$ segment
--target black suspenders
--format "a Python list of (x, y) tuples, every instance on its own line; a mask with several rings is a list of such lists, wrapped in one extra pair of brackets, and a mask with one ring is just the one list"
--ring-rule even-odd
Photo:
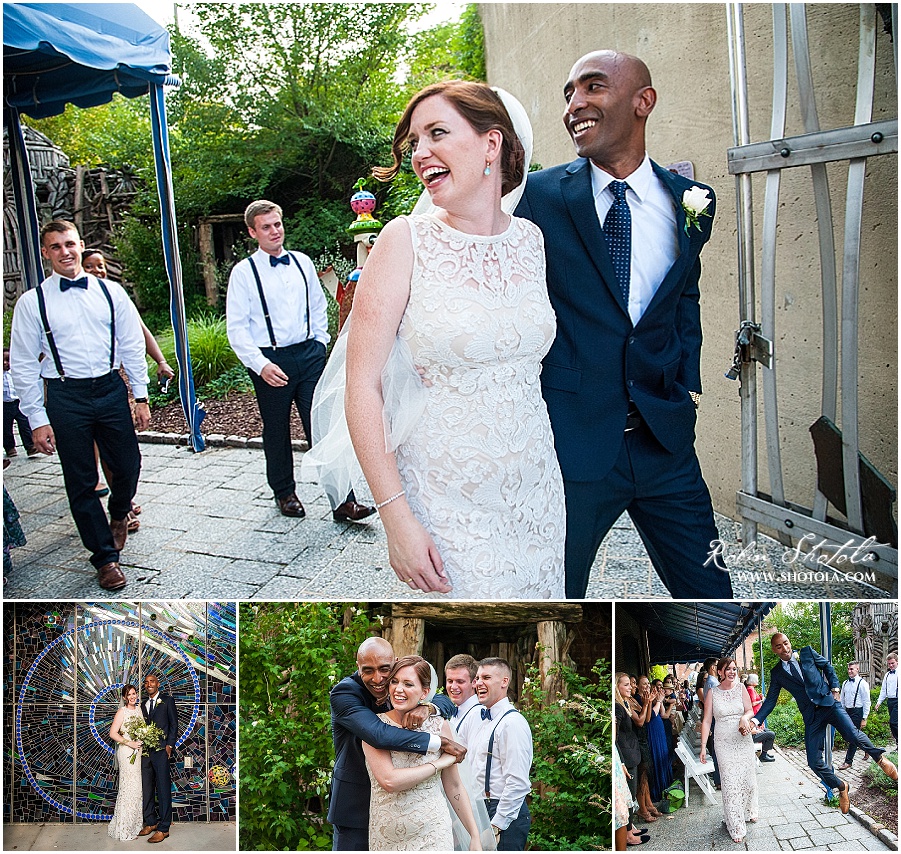
[[(254, 275), (271, 345), (272, 349), (277, 349), (277, 344), (259, 272), (251, 255), (248, 259)], [(306, 300), (306, 311), (307, 339), (311, 338), (310, 299), (309, 283), (298, 260), (289, 250), (287, 253), (299, 271), (304, 281)]]
[[(859, 694), (862, 680), (858, 680), (856, 684), (856, 689), (853, 704), (851, 708), (857, 708), (857, 701)], [(846, 680), (842, 687), (843, 690), (845, 684), (846, 686), (850, 680)]]
[[(58, 349), (52, 332), (49, 323), (42, 286), (37, 286), (37, 295), (39, 310), (44, 330), (55, 366), (61, 380), (65, 381), (65, 375)], [(115, 346), (116, 334), (114, 305), (108, 289), (103, 279), (96, 277), (102, 291), (108, 303), (110, 311), (110, 373), (115, 370)]]
[(493, 753), (493, 747), (496, 731), (503, 718), (510, 714), (518, 711), (517, 709), (511, 708), (501, 716), (491, 733), (488, 744), (485, 778), (485, 790), (484, 795), (486, 799), (491, 799), (490, 788), (490, 777)]

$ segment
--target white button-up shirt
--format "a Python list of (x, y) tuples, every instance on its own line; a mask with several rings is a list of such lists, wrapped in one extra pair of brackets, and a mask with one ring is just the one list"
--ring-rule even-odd
[(481, 713), (481, 706), (477, 695), (473, 694), (464, 703), (457, 707), (457, 716), (450, 719), (449, 723), (454, 734), (454, 739), (468, 748), (472, 734), (479, 728), (482, 722)]
[[(492, 720), (481, 720), (480, 726), (472, 733), (469, 747), (472, 757), (472, 769), (481, 792), (486, 791), (485, 776), (489, 740), (496, 727), (489, 790), (492, 798), (500, 799), (491, 824), (504, 831), (518, 815), (524, 800), (531, 790), (529, 775), (533, 757), (533, 747), (531, 730), (524, 716), (518, 712), (505, 715), (514, 706), (505, 697), (490, 708)], [(470, 716), (477, 714), (478, 710), (472, 712)]]
[[(110, 373), (110, 307), (95, 276), (82, 273), (88, 280), (88, 289), (73, 287), (64, 292), (60, 291), (60, 276), (54, 273), (40, 285), (44, 294), (49, 325), (56, 343), (65, 376), (74, 379), (96, 378)], [(20, 408), (33, 429), (50, 424), (44, 405), (43, 378), (59, 378), (40, 315), (36, 288), (23, 293), (15, 306), (10, 341), (10, 365), (14, 383), (20, 399)], [(114, 369), (124, 366), (135, 397), (146, 397), (149, 382), (144, 338), (137, 310), (125, 291), (119, 284), (105, 279), (115, 312), (116, 341), (113, 362)]]
[(893, 673), (887, 672), (883, 679), (880, 692), (877, 703), (881, 703), (886, 699), (892, 698), (897, 699), (897, 688), (898, 684), (897, 677), (897, 670)]
[[(309, 289), (310, 336), (326, 345), (329, 341), (326, 298), (313, 263), (307, 255), (299, 252), (291, 252), (300, 263), (306, 278), (307, 286), (294, 261), (272, 267), (268, 253), (258, 249), (252, 256), (262, 283), (277, 346), (284, 347), (307, 340), (307, 288)], [(245, 258), (234, 267), (230, 275), (226, 301), (227, 332), (230, 344), (241, 362), (248, 368), (258, 374), (271, 362), (260, 350), (272, 346), (255, 278), (249, 260)]]
[[(679, 255), (678, 228), (673, 196), (654, 173), (649, 157), (646, 153), (641, 165), (630, 175), (623, 179), (629, 186), (626, 197), (630, 209), (632, 225), (629, 312), (633, 325), (637, 325), (660, 285)], [(592, 188), (598, 219), (602, 228), (614, 198), (608, 186), (615, 178), (590, 161)]]
[[(858, 675), (853, 679), (846, 680), (842, 686), (840, 694), (840, 701), (843, 707), (847, 709), (859, 707), (863, 708), (863, 719), (868, 718), (871, 704), (870, 689), (867, 681)], [(857, 700), (855, 703), (855, 696)]]

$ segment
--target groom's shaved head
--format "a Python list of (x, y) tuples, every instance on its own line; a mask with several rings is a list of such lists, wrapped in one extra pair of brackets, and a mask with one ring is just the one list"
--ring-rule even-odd
[(380, 701), (387, 697), (390, 673), (396, 660), (391, 644), (382, 637), (370, 637), (363, 642), (358, 649), (356, 658), (360, 677), (367, 689)]
[(787, 661), (792, 658), (792, 648), (791, 643), (787, 636), (783, 633), (776, 633), (771, 638), (771, 647), (773, 652), (783, 661)]

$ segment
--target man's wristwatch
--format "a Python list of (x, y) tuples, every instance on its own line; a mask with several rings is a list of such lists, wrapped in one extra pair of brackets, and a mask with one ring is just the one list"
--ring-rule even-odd
[(134, 402), (137, 404), (146, 404), (148, 403), (148, 399), (149, 398), (145, 397), (136, 398), (138, 397), (134, 398)]

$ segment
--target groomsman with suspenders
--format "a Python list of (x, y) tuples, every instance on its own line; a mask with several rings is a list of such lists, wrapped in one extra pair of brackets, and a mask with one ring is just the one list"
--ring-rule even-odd
[[(859, 662), (853, 661), (847, 665), (849, 678), (842, 684), (839, 698), (841, 703), (855, 727), (861, 729), (865, 728), (871, 704), (869, 684), (859, 674)], [(851, 768), (857, 748), (852, 742), (848, 747), (844, 762), (837, 770), (846, 770)]]
[(478, 664), (474, 658), (467, 654), (458, 654), (449, 659), (445, 665), (445, 686), (448, 696), (455, 705), (455, 710), (449, 722), (457, 741), (468, 747), (472, 734), (481, 724), (480, 706), (479, 699), (475, 692), (474, 685)]
[(533, 755), (532, 734), (528, 723), (506, 696), (512, 673), (509, 664), (501, 658), (485, 658), (479, 664), (475, 684), (477, 694), (483, 706), (481, 710), (482, 722), (478, 730), (472, 733), (469, 748), (477, 784), (484, 793), (487, 810), (495, 831), (498, 850), (519, 851), (525, 850), (531, 819), (526, 799), (531, 789), (529, 776)]
[(898, 659), (896, 653), (890, 653), (887, 658), (887, 671), (884, 677), (875, 708), (877, 711), (884, 700), (889, 710), (889, 722), (891, 731), (897, 746), (898, 736), (898, 713), (897, 708), (898, 692), (897, 663)]
[[(314, 390), (326, 363), (326, 348), (329, 340), (326, 299), (311, 259), (306, 254), (284, 250), (284, 230), (281, 207), (267, 200), (256, 200), (247, 207), (244, 217), (248, 232), (260, 247), (252, 255), (236, 264), (230, 275), (226, 305), (228, 339), (237, 356), (247, 369), (254, 386), (263, 426), (263, 445), (267, 469), (267, 478), (282, 516), (302, 518), (306, 512), (296, 494), (290, 431), (290, 415), (292, 402), (296, 407), (308, 439), (312, 436), (310, 418)], [(359, 521), (371, 515), (375, 509), (357, 503), (352, 491), (344, 503), (333, 509), (333, 517), (336, 522)]]
[[(22, 409), (32, 428), (34, 446), (47, 456), (58, 451), (72, 516), (98, 576), (100, 586), (108, 590), (121, 589), (127, 583), (118, 561), (127, 537), (127, 516), (137, 488), (141, 461), (135, 429), (146, 429), (151, 421), (147, 396), (148, 377), (144, 339), (136, 308), (120, 285), (85, 274), (80, 261), (84, 246), (74, 223), (55, 219), (41, 228), (41, 254), (52, 264), (52, 275), (19, 298), (13, 316), (10, 349), (11, 371)], [(109, 521), (95, 492), (97, 473), (93, 443), (110, 469)], [(134, 415), (130, 410), (126, 387), (117, 371), (124, 364), (134, 395)]]

